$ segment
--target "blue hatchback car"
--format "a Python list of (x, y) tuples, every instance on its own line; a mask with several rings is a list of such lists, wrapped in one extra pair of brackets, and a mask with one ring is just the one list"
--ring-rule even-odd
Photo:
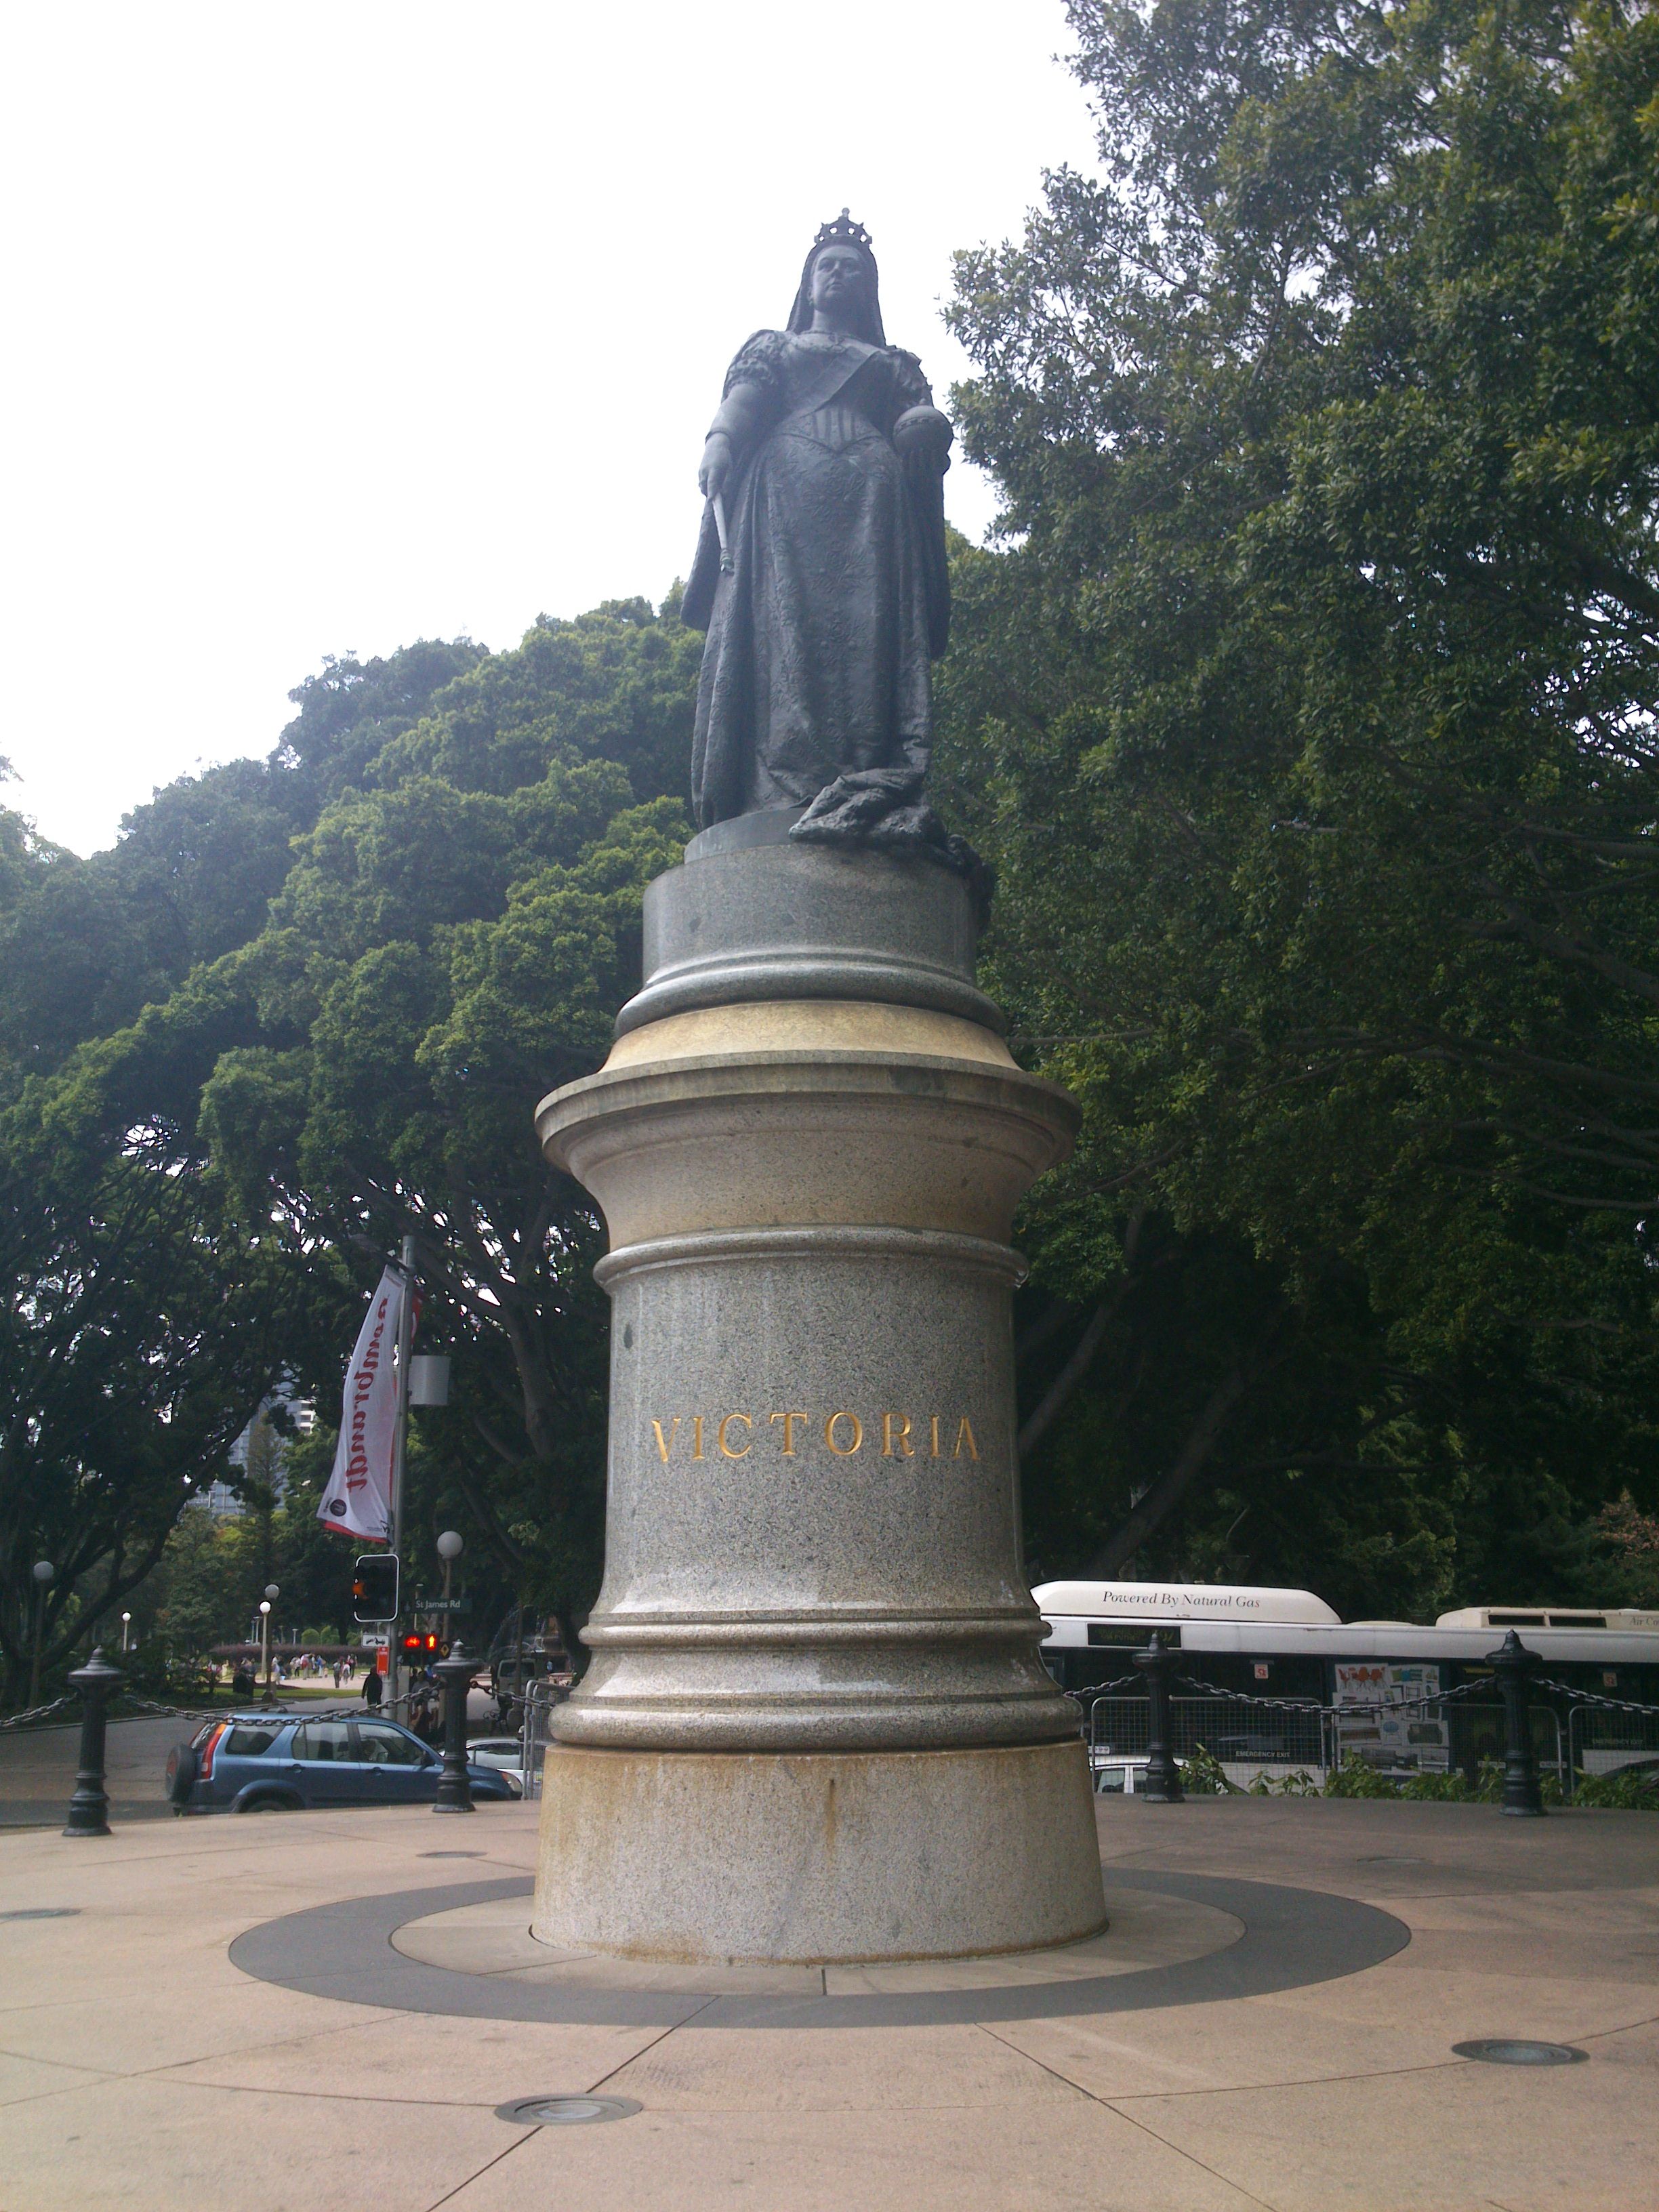
[[(278, 1711), (255, 1711), (209, 1722), (190, 1743), (175, 1746), (166, 1764), (167, 1794), (176, 1811), (264, 1812), (350, 1805), (433, 1802), (442, 1768), (439, 1755), (411, 1731), (390, 1719), (333, 1712), (314, 1715)], [(472, 1794), (479, 1801), (515, 1798), (522, 1792), (502, 1771), (468, 1762)]]

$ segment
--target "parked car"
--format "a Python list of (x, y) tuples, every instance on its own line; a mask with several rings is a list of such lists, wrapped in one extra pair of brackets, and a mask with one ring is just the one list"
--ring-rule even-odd
[[(442, 1764), (439, 1756), (413, 1732), (391, 1719), (332, 1712), (320, 1715), (257, 1710), (209, 1722), (190, 1743), (176, 1745), (166, 1762), (166, 1793), (179, 1814), (191, 1810), (250, 1813), (362, 1804), (431, 1803), (435, 1796)], [(523, 1793), (514, 1780), (499, 1768), (468, 1759), (472, 1794), (481, 1801), (516, 1798)]]
[(1091, 1759), (1093, 1786), (1096, 1794), (1138, 1794), (1145, 1782), (1148, 1762), (1146, 1755), (1119, 1754), (1096, 1753)]
[(507, 1774), (522, 1789), (524, 1777), (522, 1768), (523, 1749), (521, 1740), (516, 1736), (499, 1736), (473, 1740), (468, 1746), (470, 1761)]

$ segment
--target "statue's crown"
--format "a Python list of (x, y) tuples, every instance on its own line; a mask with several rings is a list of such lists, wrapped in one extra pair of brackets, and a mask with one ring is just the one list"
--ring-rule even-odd
[(869, 252), (872, 246), (871, 236), (865, 226), (851, 219), (848, 209), (843, 207), (838, 217), (820, 226), (814, 241), (814, 249), (830, 244), (851, 245)]

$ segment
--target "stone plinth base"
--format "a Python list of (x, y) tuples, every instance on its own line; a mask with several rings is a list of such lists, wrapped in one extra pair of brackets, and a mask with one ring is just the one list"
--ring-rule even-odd
[(553, 1747), (546, 1757), (533, 1934), (544, 1943), (647, 1959), (814, 1963), (939, 1958), (1030, 1949), (1085, 1939), (1103, 1927), (1105, 1911), (1085, 1746), (1078, 1739), (1036, 1746), (907, 1753), (794, 1754), (600, 1751)]

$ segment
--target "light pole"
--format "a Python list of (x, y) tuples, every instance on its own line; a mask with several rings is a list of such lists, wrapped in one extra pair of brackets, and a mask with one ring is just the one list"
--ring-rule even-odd
[(459, 1532), (449, 1530), (440, 1534), (436, 1540), (436, 1549), (443, 1563), (444, 1581), (443, 1590), (446, 1641), (449, 1640), (448, 1636), (453, 1565), (464, 1551), (464, 1540)]
[(122, 1652), (125, 1656), (128, 1650), (129, 1628), (131, 1619), (131, 1611), (124, 1611), (120, 1616), (123, 1628)]
[(1183, 1786), (1170, 1741), (1171, 1729), (1170, 1678), (1177, 1662), (1176, 1650), (1165, 1644), (1163, 1631), (1152, 1629), (1146, 1650), (1133, 1653), (1131, 1664), (1146, 1678), (1149, 1704), (1149, 1733), (1147, 1765), (1140, 1794), (1150, 1803), (1179, 1803), (1184, 1802)]
[[(413, 1236), (405, 1236), (400, 1242), (399, 1265), (404, 1279), (396, 1348), (396, 1406), (392, 1445), (391, 1549), (401, 1562), (404, 1479), (407, 1449), (410, 1370), (414, 1324), (416, 1248)], [(386, 1687), (388, 1698), (395, 1705), (401, 1681), (397, 1618), (386, 1626), (388, 1665)]]
[(258, 1609), (260, 1620), (262, 1670), (264, 1678), (265, 1693), (268, 1698), (270, 1692), (270, 1642), (269, 1632), (271, 1602), (269, 1599), (261, 1601)]
[(1535, 1749), (1531, 1729), (1528, 1698), (1528, 1674), (1539, 1665), (1538, 1656), (1523, 1645), (1512, 1628), (1498, 1650), (1486, 1656), (1498, 1679), (1505, 1713), (1506, 1756), (1500, 1811), (1507, 1816), (1540, 1817), (1544, 1813)]
[(466, 1705), (474, 1662), (456, 1643), (435, 1669), (443, 1690), (444, 1736), (443, 1767), (434, 1806), (434, 1813), (470, 1813), (473, 1810), (466, 1753)]
[(40, 1649), (46, 1588), (54, 1577), (56, 1570), (52, 1562), (41, 1559), (32, 1568), (32, 1577), (36, 1589), (34, 1628), (28, 1704), (32, 1708), (39, 1700)]

